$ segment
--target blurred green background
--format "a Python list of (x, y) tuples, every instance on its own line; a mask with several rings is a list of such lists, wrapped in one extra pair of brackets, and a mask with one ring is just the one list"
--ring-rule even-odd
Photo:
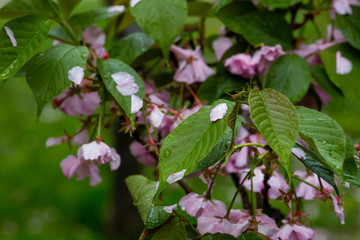
[[(57, 110), (53, 110), (50, 104), (44, 109), (40, 123), (35, 123), (36, 104), (30, 89), (24, 78), (14, 78), (0, 84), (0, 239), (136, 239), (143, 224), (139, 221), (135, 222), (133, 233), (115, 230), (123, 227), (112, 224), (114, 212), (122, 218), (121, 213), (130, 207), (126, 204), (119, 206), (120, 211), (114, 211), (114, 206), (119, 205), (114, 200), (114, 188), (116, 184), (115, 174), (110, 172), (106, 165), (101, 168), (102, 183), (95, 187), (90, 187), (87, 179), (83, 181), (69, 180), (64, 177), (60, 168), (60, 161), (67, 156), (75, 153), (76, 149), (71, 150), (65, 145), (45, 149), (46, 138), (53, 136), (60, 136), (64, 134), (64, 130), (71, 132), (75, 131), (80, 125), (77, 118), (66, 116)], [(318, 232), (318, 239), (360, 239), (360, 190), (354, 186), (349, 189), (341, 188), (345, 192), (344, 203), (346, 224), (342, 226), (329, 205), (319, 200), (306, 203), (306, 207), (312, 227), (316, 228)], [(324, 109), (341, 124), (345, 130), (354, 140), (358, 140), (360, 136), (359, 120), (360, 116), (360, 106), (350, 101), (336, 101)], [(219, 182), (214, 189), (215, 198), (222, 198), (226, 195), (228, 203), (234, 192), (233, 188), (223, 188)], [(170, 188), (164, 197), (165, 201), (173, 205), (183, 194), (182, 190), (177, 188)], [(84, 0), (74, 11), (82, 11), (104, 5), (101, 0)], [(193, 188), (199, 192), (204, 191), (205, 187), (199, 180), (187, 180)], [(129, 153), (119, 153), (123, 156), (121, 168), (125, 166), (127, 161), (135, 161), (124, 157)], [(210, 20), (216, 24), (208, 24), (215, 27), (209, 32), (218, 32), (219, 21)], [(229, 180), (222, 177), (221, 181), (225, 183)], [(0, 0), (0, 6), (8, 1)], [(112, 137), (109, 133), (108, 140)]]

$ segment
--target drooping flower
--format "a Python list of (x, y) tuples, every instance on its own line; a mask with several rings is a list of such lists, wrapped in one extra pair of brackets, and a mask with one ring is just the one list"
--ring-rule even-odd
[(332, 207), (333, 207), (336, 214), (336, 216), (338, 216), (340, 220), (341, 224), (345, 224), (345, 220), (344, 211), (343, 205), (341, 200), (340, 197), (336, 196), (335, 196), (332, 194), (330, 194), (330, 195), (332, 199)]
[(184, 177), (186, 170), (187, 169), (184, 169), (180, 171), (175, 173), (170, 174), (168, 178), (167, 177), (167, 181), (170, 185), (171, 184), (180, 180)]
[(83, 68), (79, 66), (75, 66), (68, 72), (68, 76), (69, 80), (73, 82), (78, 85), (80, 85), (84, 77), (84, 68)]
[(116, 151), (115, 149), (110, 147), (103, 142), (101, 141), (96, 140), (89, 143), (83, 145), (78, 149), (78, 153), (77, 154), (80, 161), (93, 161), (98, 164), (103, 164), (110, 163), (110, 167), (113, 171), (117, 169), (119, 166), (121, 161), (120, 156)]
[(202, 82), (206, 80), (211, 75), (215, 74), (215, 71), (208, 67), (203, 58), (200, 51), (198, 46), (195, 51), (181, 48), (174, 45), (171, 47), (171, 51), (180, 59), (178, 68), (174, 76), (174, 80), (180, 82), (184, 82), (188, 84), (191, 84), (195, 82)]
[(227, 105), (224, 103), (220, 103), (222, 104), (219, 104), (212, 109), (210, 115), (210, 121), (213, 122), (214, 122), (223, 118), (225, 115), (228, 109)]
[(139, 87), (137, 83), (135, 81), (135, 77), (132, 75), (126, 72), (118, 72), (111, 75), (112, 79), (116, 82), (116, 89), (124, 96), (130, 96), (135, 94), (139, 91)]
[(252, 58), (253, 64), (257, 66), (256, 67), (258, 74), (265, 75), (266, 75), (267, 71), (271, 64), (273, 62), (279, 57), (285, 53), (282, 49), (281, 44), (276, 45), (272, 47), (268, 46), (263, 46), (258, 50), (255, 52)]
[(352, 71), (353, 67), (352, 62), (347, 59), (348, 58), (343, 57), (340, 51), (337, 51), (336, 54), (336, 73), (340, 75), (344, 75), (350, 73)]
[(134, 114), (138, 112), (143, 106), (143, 100), (137, 96), (135, 95), (131, 95), (131, 113)]
[(133, 141), (129, 146), (131, 154), (141, 163), (146, 166), (154, 166), (156, 165), (156, 161), (155, 159), (147, 149), (143, 145), (136, 141)]
[(65, 176), (70, 179), (76, 174), (78, 175), (77, 180), (82, 180), (86, 177), (90, 177), (90, 186), (94, 186), (98, 184), (102, 181), (100, 176), (99, 175), (99, 170), (97, 166), (93, 163), (80, 161), (79, 159), (74, 156), (70, 155), (62, 161), (60, 165)]
[(275, 239), (284, 240), (315, 240), (315, 231), (312, 229), (308, 227), (298, 224), (286, 224), (282, 226), (277, 234)]
[(213, 41), (212, 46), (214, 50), (217, 60), (220, 60), (224, 54), (233, 44), (233, 43), (232, 39), (224, 36), (220, 36), (220, 37)]
[(14, 34), (10, 28), (6, 26), (4, 26), (5, 31), (9, 38), (13, 46), (13, 47), (17, 47), (17, 42), (15, 38)]
[[(296, 193), (297, 197), (302, 198), (305, 200), (312, 200), (316, 198), (317, 196), (321, 194), (322, 193), (313, 187), (303, 182), (301, 182), (298, 186), (296, 190)], [(304, 181), (309, 183), (319, 188), (320, 188), (319, 178), (318, 177), (315, 173), (307, 176), (307, 173), (303, 171), (298, 171), (298, 170), (293, 173), (297, 175), (303, 179), (304, 179)], [(324, 188), (324, 192), (330, 192), (334, 191), (333, 187), (328, 183), (322, 179), (321, 180), (322, 185)]]
[(247, 78), (253, 78), (256, 74), (256, 65), (253, 61), (251, 56), (250, 55), (241, 53), (241, 54), (234, 55), (226, 60), (224, 65), (227, 67), (232, 74), (240, 76)]

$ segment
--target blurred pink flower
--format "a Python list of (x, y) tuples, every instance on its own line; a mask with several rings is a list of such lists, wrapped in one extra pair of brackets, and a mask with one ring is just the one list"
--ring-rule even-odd
[[(352, 10), (350, 5), (359, 5), (359, 2), (356, 0), (333, 0), (332, 3), (332, 7), (336, 13), (340, 15), (344, 15), (348, 14), (352, 15)], [(334, 13), (333, 16), (334, 18)]]
[(232, 74), (240, 76), (247, 78), (253, 78), (256, 74), (256, 64), (254, 64), (251, 56), (250, 55), (241, 53), (241, 54), (234, 55), (226, 60), (224, 65), (227, 67)]
[(315, 240), (315, 234), (314, 230), (308, 227), (298, 224), (284, 224), (280, 229), (276, 236), (276, 239), (283, 240)]
[(233, 44), (233, 43), (232, 39), (227, 37), (221, 36), (220, 37), (213, 41), (212, 46), (215, 52), (215, 53), (217, 60), (220, 60), (224, 54)]
[(271, 64), (273, 62), (280, 56), (285, 54), (285, 53), (282, 49), (281, 45), (278, 44), (272, 47), (268, 46), (263, 46), (258, 50), (255, 52), (252, 58), (253, 64), (257, 66), (256, 67), (258, 74), (262, 75), (266, 75), (267, 71)]
[(59, 137), (56, 137), (58, 138), (52, 137), (48, 138), (46, 142), (46, 146), (48, 149), (48, 147), (60, 145), (60, 144), (68, 142), (69, 140), (68, 136), (63, 136)]
[(344, 75), (350, 73), (352, 71), (353, 67), (352, 62), (347, 59), (348, 58), (343, 57), (340, 51), (337, 51), (336, 54), (336, 73), (340, 75)]
[(93, 49), (94, 49), (97, 56), (101, 58), (103, 58), (105, 54), (106, 56), (106, 51), (104, 45), (105, 45), (106, 37), (105, 33), (97, 26), (96, 25), (92, 25), (90, 26), (84, 30), (83, 34), (83, 38), (88, 45)]
[(146, 166), (155, 166), (156, 164), (156, 160), (146, 148), (145, 146), (144, 146), (140, 143), (136, 141), (133, 141), (129, 146), (131, 154), (142, 164)]
[(80, 146), (89, 142), (88, 131), (88, 129), (84, 129), (73, 137), (73, 144), (79, 146)]
[(332, 207), (333, 207), (336, 214), (336, 216), (338, 216), (340, 220), (341, 224), (345, 224), (345, 220), (344, 211), (343, 205), (341, 199), (337, 196), (335, 196), (331, 194), (330, 195), (332, 199)]
[[(298, 186), (296, 190), (296, 193), (297, 197), (302, 198), (305, 200), (312, 200), (314, 199), (321, 194), (321, 192), (309, 185), (303, 182), (301, 182)], [(294, 175), (296, 175), (303, 179), (307, 182), (319, 188), (320, 188), (320, 185), (318, 177), (315, 173), (311, 175), (307, 175), (307, 173), (306, 172), (298, 170), (294, 172)], [(321, 178), (321, 182), (326, 192), (330, 192), (334, 191), (333, 187), (328, 183), (322, 179)]]

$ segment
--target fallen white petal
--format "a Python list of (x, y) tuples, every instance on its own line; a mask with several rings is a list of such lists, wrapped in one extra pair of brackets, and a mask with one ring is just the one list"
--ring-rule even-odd
[(128, 96), (136, 94), (139, 90), (139, 87), (135, 80), (134, 76), (128, 73), (124, 72), (118, 72), (111, 75), (111, 76), (113, 79), (117, 84), (116, 89), (124, 96)]
[(224, 103), (220, 103), (222, 104), (219, 104), (212, 109), (210, 115), (210, 120), (213, 122), (218, 121), (216, 120), (222, 119), (225, 115), (228, 109), (227, 105)]
[(84, 77), (84, 68), (78, 66), (74, 66), (68, 73), (68, 76), (69, 80), (73, 82), (78, 85), (80, 85)]
[(159, 189), (160, 182), (158, 181), (157, 180), (155, 188), (155, 189), (157, 193), (158, 187)]
[(162, 122), (164, 117), (164, 113), (157, 107), (155, 106), (153, 110), (151, 111), (150, 118), (150, 122), (152, 123), (153, 127), (157, 127), (156, 128), (160, 126)]
[(131, 0), (130, 2), (130, 6), (133, 7), (137, 4), (143, 0)]
[(125, 11), (125, 7), (122, 5), (115, 5), (117, 6), (113, 6), (109, 8), (107, 12), (110, 13), (121, 13)]
[(340, 75), (344, 75), (350, 73), (352, 70), (353, 66), (351, 62), (346, 58), (342, 56), (340, 51), (337, 51), (336, 56), (336, 73)]
[(17, 47), (17, 42), (14, 36), (14, 34), (10, 28), (6, 26), (4, 26), (4, 28), (6, 32), (12, 43), (13, 47)]
[(143, 101), (139, 97), (135, 95), (131, 95), (131, 113), (134, 114), (138, 112), (143, 106)]
[(175, 205), (166, 206), (162, 208), (166, 211), (166, 212), (171, 214), (173, 211), (177, 209), (177, 204), (173, 204)]
[(175, 173), (171, 174), (167, 179), (167, 181), (170, 185), (171, 184), (180, 180), (184, 177), (186, 170), (187, 169), (183, 169), (182, 171)]

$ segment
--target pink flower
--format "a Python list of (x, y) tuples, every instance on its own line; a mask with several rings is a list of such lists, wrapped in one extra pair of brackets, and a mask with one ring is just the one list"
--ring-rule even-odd
[(250, 55), (241, 53), (233, 56), (229, 58), (225, 61), (225, 67), (228, 67), (230, 72), (235, 75), (238, 75), (247, 78), (253, 78), (256, 74), (256, 64), (254, 64), (251, 56)]
[(135, 95), (131, 95), (131, 113), (134, 114), (138, 112), (143, 106), (143, 100), (137, 96)]
[(160, 125), (157, 129), (158, 132), (164, 137), (168, 135), (173, 129), (173, 122), (174, 116), (171, 116), (165, 115)]
[(217, 60), (220, 60), (224, 54), (233, 44), (233, 43), (232, 39), (227, 37), (222, 36), (213, 41), (212, 46), (215, 52), (215, 53)]
[(9, 38), (13, 46), (13, 47), (17, 47), (17, 42), (15, 38), (14, 34), (10, 28), (6, 26), (4, 26), (5, 31)]
[(195, 82), (202, 82), (206, 80), (211, 75), (215, 74), (215, 71), (208, 67), (205, 62), (201, 54), (199, 46), (195, 51), (181, 48), (174, 45), (171, 47), (171, 51), (180, 59), (178, 68), (174, 76), (174, 80), (180, 82), (186, 82), (187, 84), (191, 84)]
[(336, 13), (338, 13), (340, 15), (352, 14), (352, 10), (350, 6), (350, 1), (348, 0), (333, 0), (332, 2), (332, 6)]
[(89, 142), (88, 131), (88, 129), (84, 129), (86, 130), (83, 130), (77, 134), (73, 137), (73, 144), (79, 146), (80, 146)]
[(101, 58), (102, 58), (106, 55), (106, 51), (104, 47), (106, 39), (106, 35), (104, 33), (100, 28), (95, 25), (92, 25), (90, 26), (84, 30), (83, 35), (83, 37), (86, 43), (93, 49), (94, 49), (96, 54)]
[(317, 83), (313, 82), (312, 85), (313, 86), (316, 93), (319, 97), (320, 98), (323, 105), (324, 106), (328, 105), (328, 103), (332, 100), (332, 96), (327, 93), (324, 89), (320, 87)]
[(142, 164), (146, 166), (154, 166), (156, 165), (156, 161), (155, 159), (147, 149), (143, 145), (136, 141), (133, 141), (129, 146), (131, 154)]
[(56, 137), (58, 138), (52, 137), (48, 138), (46, 142), (46, 146), (47, 148), (52, 146), (56, 146), (69, 141), (69, 140), (68, 136), (62, 136), (60, 137)]
[(101, 100), (98, 96), (97, 92), (81, 93), (83, 92), (77, 93), (71, 90), (73, 89), (71, 88), (70, 88), (56, 98), (54, 99), (54, 103), (56, 104), (60, 103), (59, 108), (66, 114), (72, 116), (82, 115), (86, 115), (87, 116), (92, 114), (97, 108), (100, 104)]
[(242, 223), (234, 223), (224, 218), (224, 216), (220, 217), (216, 215), (212, 215), (208, 214), (210, 215), (203, 215), (199, 217), (197, 223), (198, 223), (197, 228), (199, 232), (203, 235), (207, 233), (213, 234), (218, 233), (222, 233), (231, 235), (235, 237), (238, 237), (247, 228), (247, 224), (246, 222)]
[(345, 224), (344, 215), (344, 210), (343, 205), (341, 199), (337, 196), (335, 196), (331, 194), (330, 195), (332, 199), (332, 207), (333, 207), (336, 214), (340, 219), (341, 224)]
[[(309, 185), (303, 182), (301, 182), (298, 186), (296, 190), (296, 193), (297, 197), (302, 198), (305, 200), (312, 200), (316, 198), (317, 196), (321, 194), (321, 192)], [(320, 188), (320, 185), (318, 177), (315, 173), (306, 177), (307, 173), (303, 171), (295, 171), (294, 174), (297, 175), (303, 179), (307, 182), (319, 188)], [(334, 191), (333, 187), (328, 183), (322, 179), (321, 178), (321, 182), (325, 190), (325, 192), (330, 192)]]
[(99, 175), (99, 171), (98, 167), (94, 164), (90, 162), (85, 162), (81, 161), (77, 158), (74, 156), (70, 155), (62, 161), (60, 165), (65, 176), (70, 179), (76, 174), (78, 175), (77, 180), (82, 180), (86, 177), (90, 177), (90, 183), (91, 187), (96, 185), (102, 181), (100, 176)]
[(135, 94), (139, 91), (139, 87), (137, 83), (135, 81), (135, 77), (132, 75), (126, 72), (118, 72), (111, 75), (112, 78), (117, 85), (116, 84), (116, 89), (124, 96), (130, 96)]
[(281, 45), (278, 44), (272, 47), (266, 46), (262, 46), (260, 50), (257, 50), (253, 56), (252, 60), (254, 65), (256, 65), (256, 68), (259, 74), (264, 75), (266, 75), (267, 71), (271, 64), (273, 62), (280, 56), (285, 54), (285, 53), (282, 49)]
[(276, 236), (276, 239), (283, 240), (315, 240), (315, 233), (311, 228), (298, 224), (284, 224), (280, 229)]
[(84, 77), (84, 68), (83, 68), (79, 66), (75, 66), (68, 72), (68, 76), (69, 80), (73, 82), (78, 85), (80, 85)]
[(337, 51), (336, 54), (336, 73), (340, 75), (344, 75), (350, 73), (352, 71), (353, 67), (352, 62), (350, 61), (346, 58), (342, 56), (340, 51)]
[(210, 121), (212, 122), (216, 122), (218, 120), (222, 119), (225, 115), (228, 109), (227, 105), (224, 103), (222, 103), (217, 105), (211, 110), (210, 117)]
[(89, 143), (83, 145), (78, 149), (78, 153), (77, 153), (79, 160), (84, 161), (93, 161), (98, 164), (105, 164), (109, 162), (110, 163), (110, 167), (112, 171), (116, 170), (119, 166), (121, 161), (120, 156), (116, 151), (114, 148), (111, 148), (107, 145), (104, 142), (95, 140)]

